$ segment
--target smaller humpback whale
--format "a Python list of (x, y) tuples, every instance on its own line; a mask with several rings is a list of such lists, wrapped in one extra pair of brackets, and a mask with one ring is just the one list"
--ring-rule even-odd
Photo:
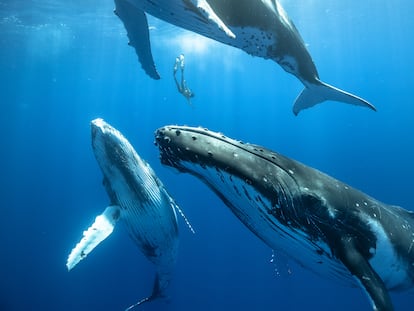
[(219, 133), (215, 133), (205, 129), (179, 126), (167, 126), (156, 131), (156, 144), (159, 148), (163, 164), (194, 175), (209, 186), (223, 201), (238, 218), (248, 228), (271, 248), (287, 255), (302, 265), (320, 274), (333, 277), (360, 285), (367, 293), (373, 305), (373, 310), (392, 311), (393, 307), (388, 290), (405, 290), (413, 287), (414, 279), (414, 213), (399, 207), (385, 204), (319, 171), (260, 146), (238, 142)]
[(127, 31), (129, 43), (135, 50), (143, 69), (152, 78), (159, 79), (160, 75), (156, 69), (151, 51), (149, 31), (146, 13), (169, 23), (231, 46), (241, 49), (251, 55), (274, 61), (280, 65), (285, 71), (294, 75), (306, 86), (294, 102), (293, 111), (296, 116), (301, 111), (328, 100), (341, 102), (370, 108), (376, 110), (372, 104), (361, 98), (332, 86), (321, 81), (315, 65), (297, 29), (277, 0), (132, 0), (115, 0), (115, 13), (122, 21)]
[(92, 145), (95, 156), (104, 176), (104, 184), (110, 200), (110, 204), (101, 215), (97, 216), (94, 223), (84, 232), (81, 240), (73, 249), (68, 257), (66, 267), (70, 270), (89, 254), (93, 249), (111, 234), (118, 220), (123, 222), (130, 236), (142, 252), (156, 267), (156, 275), (152, 294), (131, 306), (127, 310), (148, 301), (164, 296), (164, 292), (170, 283), (173, 267), (176, 261), (178, 245), (178, 228), (176, 214), (176, 210), (183, 214), (155, 174), (147, 162), (141, 159), (127, 139), (117, 130), (100, 118), (91, 121)]

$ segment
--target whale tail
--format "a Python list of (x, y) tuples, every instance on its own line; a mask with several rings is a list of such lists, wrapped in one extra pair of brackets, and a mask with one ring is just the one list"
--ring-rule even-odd
[(359, 97), (327, 84), (322, 82), (318, 80), (317, 83), (310, 83), (306, 85), (306, 86), (296, 99), (293, 108), (293, 114), (298, 115), (300, 111), (314, 106), (327, 100), (342, 102), (349, 104), (366, 107), (376, 111), (375, 107), (367, 101)]
[(150, 302), (156, 299), (168, 299), (168, 297), (165, 293), (165, 289), (167, 288), (171, 278), (170, 273), (166, 273), (162, 271), (158, 271), (155, 278), (153, 290), (150, 296), (143, 298), (137, 302), (125, 309), (125, 311), (129, 311), (145, 303)]

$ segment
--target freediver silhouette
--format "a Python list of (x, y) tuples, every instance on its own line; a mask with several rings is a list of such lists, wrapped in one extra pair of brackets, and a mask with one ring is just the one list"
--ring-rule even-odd
[[(185, 55), (181, 54), (176, 58), (173, 70), (174, 80), (176, 84), (177, 89), (187, 100), (189, 104), (191, 104), (191, 100), (195, 95), (188, 87), (186, 83), (186, 81), (184, 77), (184, 71), (185, 63), (184, 56)], [(181, 73), (181, 77), (180, 84), (178, 81), (176, 75), (179, 67), (180, 69)]]

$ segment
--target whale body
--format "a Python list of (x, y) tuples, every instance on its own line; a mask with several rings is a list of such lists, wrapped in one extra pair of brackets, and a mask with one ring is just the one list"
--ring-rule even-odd
[(116, 7), (115, 12), (122, 21), (127, 31), (131, 46), (135, 49), (142, 67), (149, 76), (155, 79), (161, 78), (154, 63), (151, 49), (147, 18), (146, 13), (164, 21), (220, 42), (240, 49), (251, 55), (274, 61), (280, 65), (285, 71), (294, 75), (306, 86), (294, 102), (293, 111), (295, 116), (302, 110), (328, 100), (337, 101), (370, 108), (376, 110), (372, 104), (361, 98), (332, 86), (321, 81), (315, 65), (298, 31), (278, 1), (272, 0), (115, 0)]
[(181, 172), (190, 173), (208, 185), (222, 200), (238, 218), (242, 223), (271, 248), (287, 255), (305, 267), (325, 276), (333, 276), (342, 280), (359, 285), (366, 291), (373, 305), (373, 310), (392, 311), (393, 307), (388, 290), (398, 291), (412, 288), (414, 283), (414, 213), (399, 207), (385, 204), (338, 180), (310, 167), (260, 146), (240, 142), (206, 129), (182, 126), (168, 126), (156, 130), (156, 144), (159, 148), (162, 164), (176, 168)]
[(143, 303), (163, 296), (171, 280), (172, 272), (177, 256), (179, 239), (176, 212), (178, 207), (150, 166), (138, 154), (126, 138), (116, 129), (101, 119), (96, 119), (91, 122), (92, 143), (94, 154), (104, 176), (104, 184), (110, 200), (110, 204), (101, 215), (97, 216), (94, 223), (84, 232), (81, 240), (72, 250), (67, 260), (67, 267), (70, 271), (97, 246), (111, 234), (118, 221), (124, 224), (129, 235), (141, 251), (156, 267), (156, 274), (152, 294), (148, 297), (142, 299), (127, 309), (128, 310)]

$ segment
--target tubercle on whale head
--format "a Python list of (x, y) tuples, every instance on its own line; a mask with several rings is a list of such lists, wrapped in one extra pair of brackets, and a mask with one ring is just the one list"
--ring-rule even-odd
[[(272, 200), (276, 199), (278, 193), (289, 184), (292, 188), (297, 187), (295, 179), (294, 172), (290, 170), (290, 166), (293, 162), (278, 154), (259, 146), (245, 143), (229, 138), (222, 134), (213, 132), (201, 127), (173, 126), (166, 126), (155, 131), (155, 145), (159, 148), (161, 163), (174, 168), (181, 172), (186, 172), (204, 175), (203, 169), (209, 169), (218, 172), (225, 172), (242, 180), (247, 184), (253, 186), (260, 192)], [(197, 167), (201, 168), (201, 170), (193, 171)]]
[(205, 128), (198, 127), (174, 126), (166, 126), (157, 130), (155, 134), (155, 145), (159, 147), (160, 151), (161, 162), (165, 165), (171, 166), (178, 169), (182, 168), (180, 162), (189, 162), (198, 164), (201, 166), (206, 166), (225, 165), (228, 155), (228, 150), (231, 144), (224, 144), (229, 139), (223, 135), (212, 132)]
[(160, 150), (161, 160), (169, 162), (173, 166), (177, 165), (179, 161), (189, 161), (195, 163), (209, 165), (226, 165), (233, 164), (237, 165), (244, 158), (245, 162), (253, 161), (257, 158), (270, 162), (284, 170), (286, 169), (291, 160), (277, 153), (260, 146), (247, 143), (229, 138), (221, 133), (210, 131), (208, 128), (170, 125), (172, 126), (165, 126), (156, 130), (155, 135), (155, 144)]

